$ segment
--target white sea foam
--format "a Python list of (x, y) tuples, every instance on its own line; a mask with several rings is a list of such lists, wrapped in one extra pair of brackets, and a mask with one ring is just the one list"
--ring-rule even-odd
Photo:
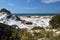
[[(0, 23), (4, 23), (10, 25), (16, 25), (20, 28), (31, 28), (35, 26), (45, 27), (49, 26), (49, 20), (53, 17), (51, 16), (34, 16), (28, 17), (24, 16), (20, 16), (18, 17), (22, 20), (25, 20), (25, 23), (27, 21), (28, 22), (32, 22), (32, 24), (28, 25), (30, 24), (21, 23), (21, 21), (16, 21), (16, 18), (13, 14), (12, 17), (8, 19), (7, 16), (9, 14), (4, 13), (6, 14), (1, 15), (0, 18)], [(14, 19), (13, 20), (13, 18), (14, 18)]]

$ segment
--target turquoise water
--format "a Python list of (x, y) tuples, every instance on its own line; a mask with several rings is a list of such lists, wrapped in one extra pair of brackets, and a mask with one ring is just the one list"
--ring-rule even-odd
[(13, 15), (20, 16), (52, 16), (57, 14), (15, 14)]

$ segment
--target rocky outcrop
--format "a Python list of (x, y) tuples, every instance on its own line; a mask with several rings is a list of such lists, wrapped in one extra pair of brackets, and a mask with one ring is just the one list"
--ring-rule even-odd
[(14, 15), (12, 15), (12, 13), (6, 9), (5, 10), (4, 8), (0, 10), (0, 23), (2, 23), (12, 26), (12, 25), (16, 25), (17, 20), (18, 21), (21, 21), (20, 18)]
[(4, 8), (0, 10), (0, 14), (5, 15), (3, 14), (7, 14), (7, 19), (11, 19), (9, 18), (16, 19), (18, 21), (20, 21), (20, 18), (14, 15), (12, 15), (12, 13), (8, 10)]
[(4, 8), (0, 10), (1, 14), (2, 12), (5, 13), (10, 14), (11, 16), (11, 12)]

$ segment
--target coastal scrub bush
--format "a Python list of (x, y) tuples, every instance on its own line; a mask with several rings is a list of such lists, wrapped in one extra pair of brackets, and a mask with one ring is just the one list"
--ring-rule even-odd
[(52, 24), (52, 28), (60, 28), (60, 13), (59, 15), (55, 15), (54, 18), (53, 16), (49, 23), (51, 26)]
[(44, 30), (44, 28), (43, 27), (35, 26), (30, 30), (42, 30), (40, 29)]
[(60, 34), (56, 36), (55, 35), (54, 40), (60, 40)]

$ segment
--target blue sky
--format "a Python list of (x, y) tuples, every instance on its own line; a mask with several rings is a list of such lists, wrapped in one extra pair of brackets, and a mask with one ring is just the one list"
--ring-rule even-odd
[(0, 9), (5, 8), (9, 10), (13, 13), (60, 13), (60, 0), (0, 0)]

